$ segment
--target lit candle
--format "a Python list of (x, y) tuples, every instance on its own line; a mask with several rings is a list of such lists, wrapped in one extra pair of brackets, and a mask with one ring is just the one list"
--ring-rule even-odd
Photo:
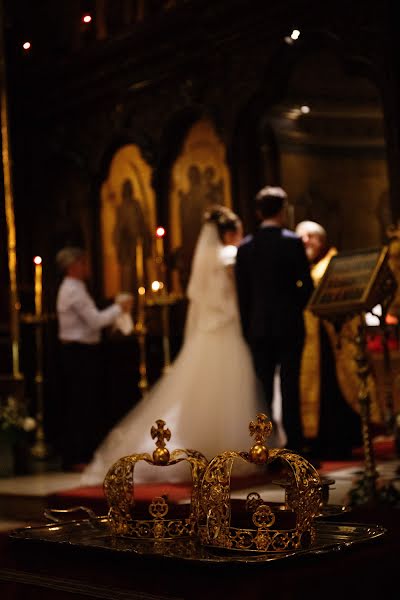
[(144, 263), (143, 242), (142, 237), (138, 237), (136, 243), (136, 270), (137, 288), (144, 286)]
[(39, 318), (42, 314), (42, 258), (39, 256), (35, 256), (33, 260), (35, 267), (35, 281), (34, 285), (35, 291), (35, 313)]
[(160, 263), (164, 260), (164, 243), (165, 229), (162, 227), (157, 227), (156, 232), (156, 251), (157, 257)]
[(140, 286), (139, 288), (138, 286), (138, 322), (143, 325), (145, 320), (145, 314), (146, 294), (146, 290), (144, 286)]

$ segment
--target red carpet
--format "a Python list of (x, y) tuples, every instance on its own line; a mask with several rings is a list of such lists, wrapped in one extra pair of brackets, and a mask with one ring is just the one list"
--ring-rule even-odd
[[(76, 488), (58, 492), (48, 496), (48, 506), (52, 508), (68, 508), (76, 506), (85, 506), (92, 509), (98, 515), (107, 513), (108, 507), (102, 486), (89, 486)], [(166, 495), (170, 503), (177, 503), (190, 500), (191, 488), (189, 484), (157, 483), (151, 484), (139, 484), (135, 485), (135, 495), (136, 503), (147, 503), (156, 496)], [(238, 479), (232, 479), (232, 489), (243, 489), (263, 483), (265, 483), (265, 475), (258, 477), (250, 477)]]
[[(98, 515), (106, 514), (108, 510), (108, 506), (104, 494), (102, 486), (92, 486), (88, 487), (81, 487), (58, 492), (47, 497), (49, 508), (68, 508), (82, 506), (90, 508)], [(135, 485), (135, 494), (136, 504), (147, 503), (156, 496), (166, 495), (170, 503), (178, 503), (190, 500), (191, 488), (189, 484), (156, 483), (158, 484), (139, 484)], [(264, 473), (261, 477), (257, 477), (237, 479), (231, 479), (232, 489), (238, 490), (245, 489), (254, 486), (255, 490), (258, 485), (265, 485), (267, 480)], [(362, 465), (362, 461), (350, 461), (342, 462), (330, 462), (322, 463), (319, 472), (325, 476), (330, 472), (341, 468), (359, 465)]]
[[(395, 459), (396, 457), (395, 440), (393, 436), (378, 435), (373, 440), (373, 444), (374, 454), (376, 459), (383, 460), (388, 460)], [(353, 450), (353, 456), (356, 458), (363, 458), (364, 454), (363, 448), (361, 447)]]
[[(88, 487), (83, 487), (62, 491), (48, 497), (48, 506), (54, 508), (66, 508), (83, 505), (93, 509), (98, 514), (105, 514), (107, 511), (107, 503), (105, 499), (102, 486), (92, 486)], [(135, 494), (136, 502), (147, 502), (156, 496), (167, 495), (170, 502), (177, 503), (190, 498), (190, 486), (183, 484), (141, 484), (135, 486)]]

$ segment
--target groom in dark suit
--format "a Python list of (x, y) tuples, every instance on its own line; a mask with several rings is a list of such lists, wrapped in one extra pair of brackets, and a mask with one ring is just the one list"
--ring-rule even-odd
[(243, 333), (250, 347), (256, 372), (264, 388), (268, 416), (272, 416), (273, 387), (275, 368), (280, 366), (282, 405), (282, 419), (287, 438), (286, 448), (303, 453), (304, 447), (300, 410), (299, 378), (304, 335), (303, 311), (313, 290), (313, 285), (309, 265), (301, 238), (291, 231), (284, 228), (287, 218), (287, 195), (281, 187), (268, 187), (260, 190), (256, 196), (256, 211), (261, 223), (259, 228), (255, 234), (244, 239), (238, 250), (236, 264), (236, 276), (239, 304)]

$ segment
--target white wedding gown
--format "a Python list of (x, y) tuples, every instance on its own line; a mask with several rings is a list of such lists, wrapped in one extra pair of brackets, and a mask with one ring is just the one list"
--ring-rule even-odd
[[(93, 459), (82, 474), (81, 485), (96, 485), (102, 483), (109, 468), (118, 458), (137, 452), (153, 452), (155, 444), (150, 435), (150, 429), (157, 419), (163, 419), (171, 432), (171, 438), (167, 445), (168, 449), (185, 448), (201, 451), (209, 460), (224, 450), (248, 450), (253, 442), (248, 430), (249, 422), (255, 418), (257, 413), (265, 410), (260, 387), (254, 372), (250, 353), (242, 336), (233, 277), (227, 265), (232, 257), (231, 248), (220, 244), (215, 224), (203, 225), (196, 248), (188, 290), (189, 306), (183, 346), (171, 367), (142, 399), (110, 432), (96, 451)], [(135, 469), (135, 482), (183, 482), (190, 478), (187, 463), (165, 468), (139, 463)], [(284, 431), (279, 427), (268, 440), (270, 447), (284, 446)], [(233, 470), (234, 475), (246, 475), (253, 470), (243, 463), (242, 471)]]

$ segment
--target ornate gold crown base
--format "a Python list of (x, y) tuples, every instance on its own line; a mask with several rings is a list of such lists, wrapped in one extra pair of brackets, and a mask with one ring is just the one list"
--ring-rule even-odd
[(308, 549), (315, 543), (316, 535), (314, 527), (300, 532), (298, 529), (285, 531), (279, 530), (272, 530), (265, 528), (261, 528), (257, 531), (251, 530), (238, 529), (231, 527), (224, 532), (220, 532), (218, 536), (215, 540), (210, 540), (209, 534), (206, 526), (199, 526), (199, 538), (201, 543), (206, 546), (223, 548), (227, 550), (233, 550), (263, 552), (284, 552), (297, 550)]

